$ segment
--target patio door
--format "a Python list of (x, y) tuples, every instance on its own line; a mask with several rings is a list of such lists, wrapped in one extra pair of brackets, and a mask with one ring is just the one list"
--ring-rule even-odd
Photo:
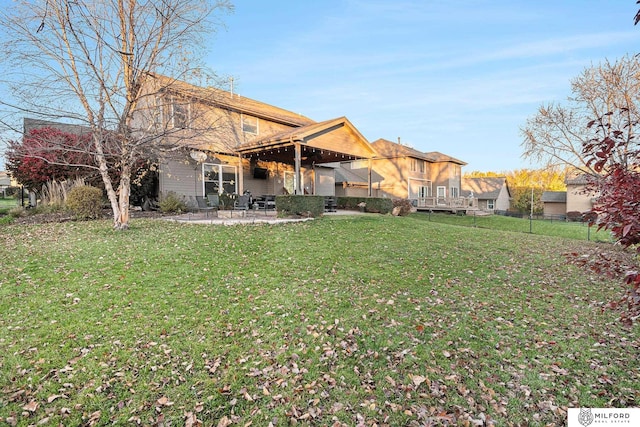
[(437, 204), (440, 205), (446, 205), (446, 187), (442, 186), (438, 186), (437, 189)]
[(409, 199), (417, 201), (417, 207), (425, 207), (434, 202), (427, 199), (432, 197), (432, 185), (431, 181), (427, 180), (419, 179), (415, 179), (409, 178)]

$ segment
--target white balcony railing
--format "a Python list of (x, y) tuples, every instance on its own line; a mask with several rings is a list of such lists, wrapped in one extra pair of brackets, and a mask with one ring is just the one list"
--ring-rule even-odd
[(467, 209), (472, 210), (478, 208), (478, 202), (477, 198), (471, 197), (458, 197), (454, 198), (442, 197), (426, 197), (417, 199), (417, 208), (438, 209), (446, 210), (450, 209), (455, 210)]

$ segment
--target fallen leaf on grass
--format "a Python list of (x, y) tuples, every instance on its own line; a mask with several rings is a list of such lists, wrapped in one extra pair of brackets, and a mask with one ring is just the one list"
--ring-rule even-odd
[(201, 426), (202, 424), (197, 418), (193, 412), (189, 412), (185, 413), (185, 427), (194, 427)]
[(175, 403), (173, 402), (171, 402), (166, 396), (164, 396), (157, 400), (157, 403), (161, 406), (171, 406)]
[(50, 403), (59, 398), (67, 398), (69, 397), (63, 394), (64, 395), (52, 395), (47, 398), (47, 403)]
[(29, 403), (24, 406), (23, 406), (22, 410), (23, 409), (30, 412), (35, 412), (37, 409), (39, 405), (38, 404), (36, 401), (30, 401)]
[(426, 377), (418, 375), (414, 375), (410, 377), (412, 381), (415, 386), (418, 387), (427, 380)]

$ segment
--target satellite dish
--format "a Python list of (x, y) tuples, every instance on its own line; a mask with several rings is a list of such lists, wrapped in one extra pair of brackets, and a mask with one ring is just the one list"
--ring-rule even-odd
[(191, 151), (190, 153), (190, 157), (197, 162), (201, 163), (205, 161), (207, 158), (207, 154), (201, 151)]

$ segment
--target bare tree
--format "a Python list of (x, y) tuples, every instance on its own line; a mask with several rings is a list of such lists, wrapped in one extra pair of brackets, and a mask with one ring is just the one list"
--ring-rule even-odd
[[(51, 120), (69, 120), (89, 128), (91, 136), (90, 152), (93, 162), (85, 166), (97, 169), (101, 176), (112, 208), (115, 228), (124, 229), (128, 227), (131, 170), (136, 161), (153, 155), (158, 148), (166, 148), (167, 137), (174, 143), (188, 135), (177, 131), (177, 126), (157, 125), (141, 119), (140, 111), (150, 111), (150, 104), (158, 111), (169, 108), (164, 104), (170, 91), (166, 83), (162, 86), (147, 83), (158, 73), (186, 80), (191, 75), (202, 76), (202, 69), (198, 65), (210, 33), (220, 24), (215, 21), (218, 12), (230, 11), (232, 7), (226, 0), (37, 0), (18, 3), (15, 7), (0, 12), (0, 20), (8, 41), (4, 47), (11, 68), (5, 71), (3, 79), (11, 86), (16, 101), (3, 103), (19, 114), (35, 115)], [(110, 167), (118, 167), (119, 181), (115, 183), (108, 172)]]
[[(573, 80), (571, 86), (572, 94), (564, 105), (552, 104), (541, 106), (536, 115), (528, 119), (526, 125), (521, 129), (523, 153), (524, 158), (543, 163), (549, 166), (569, 166), (582, 173), (593, 175), (597, 174), (583, 152), (583, 147), (596, 137), (602, 137), (596, 133), (623, 129), (624, 144), (616, 147), (611, 159), (619, 161), (627, 155), (629, 148), (638, 142), (633, 140), (634, 128), (628, 124), (637, 122), (640, 115), (640, 60), (635, 56), (626, 56), (613, 63), (606, 61), (602, 64), (585, 69), (581, 75)], [(597, 126), (593, 124), (596, 117), (601, 119)], [(613, 114), (620, 110), (624, 114)]]

